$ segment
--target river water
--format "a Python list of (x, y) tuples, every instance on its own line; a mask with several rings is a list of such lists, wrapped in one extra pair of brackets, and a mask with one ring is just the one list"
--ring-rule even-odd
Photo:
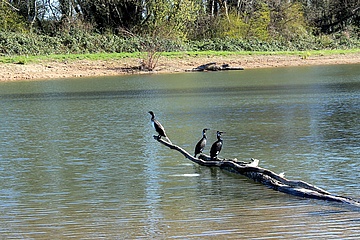
[(156, 132), (151, 128), (149, 110), (154, 111), (172, 141), (192, 153), (204, 127), (209, 128), (207, 154), (216, 137), (216, 130), (224, 131), (224, 147), (219, 156), (247, 161), (252, 157), (260, 160), (260, 166), (278, 173), (285, 172), (286, 177), (293, 180), (303, 180), (335, 194), (360, 199), (360, 65), (337, 65), (331, 66), (292, 67), (225, 72), (145, 75), (7, 83), (0, 83), (0, 239), (244, 239), (357, 239), (360, 235), (360, 210), (350, 206), (318, 200), (310, 200), (279, 193), (246, 178), (215, 169), (195, 165), (177, 152), (164, 147), (151, 137)]

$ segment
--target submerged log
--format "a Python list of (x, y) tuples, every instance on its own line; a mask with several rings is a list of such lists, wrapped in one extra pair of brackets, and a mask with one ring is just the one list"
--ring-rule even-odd
[(347, 197), (334, 195), (316, 186), (310, 184), (301, 180), (297, 181), (287, 179), (281, 174), (277, 174), (270, 170), (258, 166), (259, 160), (253, 158), (248, 162), (243, 162), (236, 159), (223, 159), (211, 160), (209, 156), (202, 154), (197, 158), (188, 153), (186, 150), (176, 145), (163, 140), (157, 136), (153, 136), (155, 140), (172, 149), (177, 151), (193, 162), (203, 166), (212, 167), (218, 167), (229, 172), (245, 176), (274, 190), (288, 194), (305, 198), (324, 200), (329, 201), (349, 204), (353, 206), (360, 207), (360, 201)]
[(198, 66), (198, 67), (186, 70), (188, 72), (193, 72), (210, 71), (216, 71), (233, 70), (244, 70), (244, 68), (240, 67), (230, 67), (230, 65), (228, 64), (224, 64), (219, 66), (216, 62), (213, 62), (202, 65)]

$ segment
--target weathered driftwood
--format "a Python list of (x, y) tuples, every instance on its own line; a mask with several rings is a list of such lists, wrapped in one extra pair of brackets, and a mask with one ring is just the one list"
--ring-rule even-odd
[(216, 71), (233, 70), (244, 70), (244, 68), (240, 67), (230, 67), (229, 64), (217, 65), (216, 61), (202, 65), (198, 66), (198, 67), (186, 70), (186, 71), (191, 72), (211, 71)]
[(288, 194), (305, 198), (316, 199), (349, 204), (353, 206), (360, 207), (360, 201), (348, 197), (332, 195), (332, 194), (320, 188), (303, 181), (288, 180), (281, 174), (277, 174), (264, 168), (258, 167), (259, 160), (253, 159), (249, 162), (242, 162), (235, 159), (219, 159), (215, 161), (210, 159), (210, 157), (202, 154), (197, 158), (194, 157), (181, 147), (158, 138), (159, 137), (153, 135), (154, 139), (166, 146), (181, 153), (188, 159), (202, 166), (214, 167), (218, 167), (232, 173), (243, 175), (272, 189)]

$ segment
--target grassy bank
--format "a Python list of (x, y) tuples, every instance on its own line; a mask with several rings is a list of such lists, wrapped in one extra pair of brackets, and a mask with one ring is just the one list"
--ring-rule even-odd
[[(200, 57), (204, 57), (209, 56), (216, 57), (237, 56), (235, 55), (244, 56), (249, 55), (253, 56), (270, 55), (277, 56), (281, 55), (288, 56), (298, 56), (304, 58), (312, 56), (321, 56), (341, 54), (346, 54), (359, 53), (360, 49), (339, 49), (335, 50), (320, 50), (298, 51), (196, 51), (174, 52), (165, 52), (159, 53), (161, 57), (169, 58)], [(81, 54), (59, 54), (47, 55), (25, 56), (0, 56), (0, 63), (5, 64), (7, 63), (20, 64), (36, 63), (50, 61), (66, 61), (89, 60), (99, 61), (100, 60), (106, 61), (111, 60), (117, 60), (127, 58), (145, 58), (149, 55), (146, 53), (133, 52), (135, 53), (103, 53)]]

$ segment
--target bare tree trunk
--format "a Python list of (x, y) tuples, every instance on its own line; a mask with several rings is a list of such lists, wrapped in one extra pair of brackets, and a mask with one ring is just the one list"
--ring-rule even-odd
[(37, 5), (36, 0), (27, 0), (27, 10), (28, 20), (30, 24), (30, 29), (32, 29), (33, 25), (35, 22), (37, 15)]
[(235, 159), (219, 159), (215, 161), (211, 160), (209, 156), (202, 154), (197, 158), (194, 157), (181, 147), (165, 141), (157, 136), (153, 136), (155, 140), (168, 147), (181, 153), (188, 159), (202, 166), (214, 167), (218, 167), (232, 173), (243, 175), (272, 189), (281, 192), (288, 194), (305, 198), (324, 200), (334, 202), (345, 203), (360, 208), (360, 201), (347, 197), (334, 195), (320, 188), (303, 181), (299, 181), (289, 180), (284, 177), (283, 174), (277, 174), (265, 168), (258, 167), (259, 160), (253, 159), (249, 162), (242, 162)]
[(230, 21), (228, 10), (227, 0), (219, 0), (220, 7), (222, 8), (228, 21), (229, 23)]

